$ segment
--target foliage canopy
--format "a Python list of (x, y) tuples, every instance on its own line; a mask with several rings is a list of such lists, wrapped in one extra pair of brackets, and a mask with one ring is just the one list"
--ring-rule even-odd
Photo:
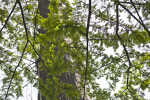
[[(84, 98), (87, 96), (95, 100), (116, 99), (118, 98), (122, 100), (143, 100), (144, 96), (143, 91), (147, 89), (150, 91), (149, 84), (150, 86), (150, 56), (149, 52), (150, 32), (149, 30), (150, 24), (149, 20), (150, 16), (150, 0), (135, 0), (137, 1), (129, 0), (90, 0), (85, 2), (81, 0), (75, 0), (71, 3), (67, 0), (51, 0), (48, 8), (50, 12), (48, 13), (46, 18), (41, 16), (38, 9), (38, 4), (41, 0), (0, 0), (1, 3), (0, 8), (0, 68), (5, 73), (5, 77), (3, 79), (3, 85), (1, 89), (1, 93), (0, 98), (4, 99), (8, 99), (11, 97), (18, 97), (23, 96), (22, 91), (24, 79), (27, 78), (30, 83), (41, 91), (43, 95), (49, 99), (57, 100), (58, 94), (65, 92), (65, 95), (70, 98), (79, 99), (80, 94)], [(78, 89), (71, 84), (60, 82), (58, 76), (67, 71), (75, 72), (79, 74), (81, 78), (77, 81), (79, 85)], [(37, 59), (40, 59), (40, 64), (41, 70), (44, 69), (48, 72), (48, 77), (45, 84), (38, 78), (36, 64)], [(105, 78), (109, 85), (109, 88), (102, 88), (101, 83), (95, 80)], [(114, 93), (119, 82), (119, 85), (121, 81), (122, 87)], [(65, 54), (69, 54), (69, 60), (64, 60)], [(41, 28), (45, 30), (45, 34), (39, 32)], [(50, 88), (55, 87), (54, 91)]]

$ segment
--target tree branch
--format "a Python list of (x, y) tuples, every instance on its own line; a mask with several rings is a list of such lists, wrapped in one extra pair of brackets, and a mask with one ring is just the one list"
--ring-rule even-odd
[(0, 32), (1, 33), (3, 29), (6, 25), (9, 19), (15, 8), (19, 0), (16, 0), (16, 1), (13, 8), (12, 9), (12, 10), (6, 20), (5, 23), (1, 29)]
[[(32, 43), (31, 42), (30, 40), (29, 42), (33, 49), (36, 53), (44, 66), (44, 68), (48, 71), (46, 72), (50, 73), (44, 62), (42, 58), (35, 48), (34, 47)], [(56, 84), (56, 83), (52, 77), (52, 75), (50, 75), (50, 77), (54, 84)]]
[(127, 90), (127, 88), (123, 90), (116, 98), (117, 98), (121, 95), (123, 95), (121, 94)]
[(130, 1), (134, 8), (140, 20), (144, 27), (148, 30), (145, 25), (141, 17), (138, 12), (136, 7), (135, 6), (135, 5), (132, 0), (130, 0)]
[(88, 39), (91, 40), (115, 40), (113, 39)]
[(87, 45), (86, 43), (87, 47), (86, 58), (86, 63), (85, 76), (84, 87), (84, 91), (83, 100), (85, 100), (85, 96), (86, 86), (87, 75), (88, 63), (88, 51), (89, 53), (88, 48), (88, 44), (89, 40), (88, 36), (89, 32), (88, 34), (89, 30), (90, 23), (91, 15), (91, 0), (89, 0), (89, 11), (88, 15), (87, 26), (86, 33)]
[(91, 73), (95, 72), (95, 71), (99, 70), (104, 67), (109, 65), (117, 61), (117, 60), (122, 58), (126, 56), (127, 55), (124, 55), (120, 57), (115, 60), (111, 61), (111, 62), (101, 66), (101, 67), (98, 68), (90, 72)]
[(6, 93), (5, 100), (7, 99), (8, 93), (13, 79), (15, 75), (16, 71), (19, 66), (21, 62), (26, 48), (28, 44), (28, 41), (27, 41), (22, 53), (21, 57), (17, 66), (16, 66), (11, 79)]
[(145, 24), (144, 24), (131, 13), (125, 6), (118, 2), (120, 6), (126, 10), (136, 21), (137, 19), (137, 22), (141, 23), (139, 24), (143, 26), (143, 27), (147, 32), (150, 38), (150, 31), (146, 28)]
[(29, 41), (29, 39), (27, 29), (25, 21), (24, 15), (21, 3), (20, 2), (19, 0), (18, 3), (20, 7), (22, 18), (24, 26), (25, 31), (26, 33), (27, 41)]
[[(147, 5), (143, 3), (133, 3), (136, 5), (140, 5), (138, 6), (143, 5)], [(131, 4), (131, 2), (119, 2), (122, 3), (127, 4)]]
[[(129, 75), (129, 71), (132, 65), (130, 59), (129, 54), (126, 48), (126, 47), (123, 42), (121, 37), (120, 37), (118, 33), (119, 31), (119, 11), (118, 7), (119, 9), (118, 4), (116, 4), (116, 16), (117, 21), (116, 26), (116, 34), (120, 41), (123, 47), (126, 54), (128, 60), (129, 66), (127, 70), (127, 90), (128, 88)], [(116, 0), (116, 3), (120, 2), (117, 0)]]

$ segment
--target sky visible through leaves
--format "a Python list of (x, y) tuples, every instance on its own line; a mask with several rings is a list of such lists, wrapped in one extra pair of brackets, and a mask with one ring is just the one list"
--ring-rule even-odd
[[(29, 99), (36, 100), (38, 91), (36, 88), (38, 88), (44, 96), (51, 97), (51, 91), (47, 88), (53, 86), (57, 92), (54, 96), (58, 95), (58, 91), (63, 92), (59, 85), (68, 89), (68, 91), (65, 91), (67, 96), (79, 97), (79, 93), (77, 91), (73, 91), (73, 86), (69, 84), (59, 83), (57, 75), (59, 75), (63, 72), (70, 70), (73, 72), (77, 71), (81, 76), (80, 89), (84, 99), (87, 94), (93, 99), (111, 98), (119, 98), (123, 99), (127, 97), (137, 99), (144, 97), (146, 99), (150, 99), (150, 92), (148, 92), (150, 82), (149, 73), (150, 75), (149, 61), (150, 59), (149, 54), (150, 44), (149, 17), (150, 6), (148, 8), (149, 1), (133, 0), (107, 0), (109, 1), (101, 0), (102, 1), (94, 0), (91, 4), (91, 0), (79, 0), (71, 7), (75, 7), (74, 12), (67, 2), (67, 0), (61, 0), (64, 8), (58, 10), (58, 2), (50, 0), (53, 3), (49, 5), (49, 10), (53, 13), (49, 13), (47, 19), (37, 14), (37, 21), (35, 15), (37, 5), (36, 1), (26, 3), (20, 0), (17, 0), (16, 3), (10, 0), (6, 0), (4, 5), (2, 4), (0, 8), (0, 29), (2, 30), (0, 36), (0, 61), (1, 65), (0, 67), (3, 72), (0, 71), (0, 80), (4, 80), (0, 84), (2, 92), (0, 98), (4, 96), (4, 94), (6, 99), (8, 95), (15, 95), (15, 97), (9, 97), (15, 100), (19, 97), (19, 100), (25, 100)], [(48, 75), (53, 76), (45, 81), (44, 85), (42, 82), (34, 72), (36, 70), (35, 61), (38, 57), (45, 68), (46, 68)], [(36, 30), (36, 21), (39, 26), (38, 27), (42, 27), (46, 30), (45, 34), (39, 34)], [(68, 52), (72, 59), (64, 62), (64, 56)], [(13, 11), (12, 15), (8, 21), (6, 20), (11, 12)], [(68, 44), (63, 37), (72, 41)], [(86, 83), (91, 88), (90, 92), (85, 92), (90, 90), (86, 87)], [(12, 10), (13, 6), (17, 8), (14, 11)], [(22, 90), (23, 92), (23, 97), (20, 97)], [(69, 91), (69, 88), (73, 93), (72, 95)], [(142, 95), (143, 90), (146, 96)], [(99, 94), (103, 95), (100, 98)], [(65, 67), (62, 66), (66, 63)], [(68, 1), (73, 2), (73, 0)], [(39, 83), (39, 86), (36, 84)], [(2, 27), (6, 25), (6, 27)]]

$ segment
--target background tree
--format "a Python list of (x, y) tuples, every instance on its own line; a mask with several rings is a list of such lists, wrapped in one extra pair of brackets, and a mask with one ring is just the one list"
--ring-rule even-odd
[[(42, 58), (45, 54), (45, 52), (48, 52), (53, 55), (51, 56), (52, 55), (47, 56), (47, 54), (44, 58), (48, 59), (47, 63), (49, 64), (47, 65), (46, 65), (44, 69), (42, 68), (44, 67), (43, 64), (41, 69), (40, 64), (37, 65), (38, 68), (39, 66), (39, 74), (40, 78), (44, 84), (41, 84), (41, 90), (45, 90), (43, 87), (43, 85), (47, 85), (45, 87), (52, 90), (48, 90), (48, 92), (44, 92), (43, 95), (46, 95), (42, 97), (40, 92), (39, 95), (38, 99), (41, 100), (46, 100), (46, 97), (49, 99), (56, 99), (54, 95), (56, 95), (60, 100), (64, 100), (69, 99), (67, 100), (73, 99), (77, 99), (77, 96), (79, 99), (79, 94), (78, 96), (74, 95), (78, 93), (77, 92), (76, 81), (75, 73), (71, 67), (74, 67), (68, 63), (71, 61), (71, 56), (70, 58), (69, 54), (71, 50), (69, 40), (65, 40), (65, 38), (71, 39), (67, 36), (70, 29), (68, 28), (64, 29), (65, 26), (63, 26), (69, 23), (61, 23), (64, 21), (69, 22), (73, 22), (71, 18), (72, 15), (70, 10), (72, 10), (72, 9), (69, 4), (69, 3), (70, 2), (57, 0), (53, 1), (54, 2), (47, 0), (44, 1), (40, 1), (39, 4), (39, 13), (43, 18), (47, 18), (45, 19), (48, 20), (43, 23), (46, 27), (47, 30), (43, 30), (45, 29), (42, 26), (40, 30), (39, 28), (39, 33), (46, 36), (46, 37), (49, 35), (48, 39), (45, 41), (47, 45), (45, 45), (45, 43), (41, 45), (41, 52)], [(57, 68), (52, 69), (48, 70), (46, 66), (47, 66), (51, 67), (49, 65)], [(72, 94), (67, 93), (69, 97), (66, 97), (65, 92), (69, 92), (68, 91)], [(54, 74), (49, 75), (48, 73), (55, 73), (55, 71), (57, 71), (56, 75)], [(43, 62), (42, 61), (39, 57), (39, 59), (37, 63)], [(50, 3), (51, 5), (51, 9), (48, 9), (49, 5)], [(54, 77), (57, 78), (58, 82), (57, 83), (55, 79), (54, 81)], [(51, 65), (49, 61), (53, 61), (53, 64)], [(53, 26), (54, 30), (50, 30)], [(62, 35), (65, 33), (62, 33), (66, 31), (65, 35)], [(47, 95), (47, 93), (51, 95), (48, 96)], [(64, 16), (61, 16), (65, 14), (65, 19)], [(64, 5), (66, 8), (64, 10)], [(54, 23), (57, 23), (55, 26)], [(74, 50), (73, 54), (75, 52)], [(73, 90), (72, 91), (72, 92), (69, 91)], [(49, 13), (50, 15), (47, 14)], [(68, 42), (69, 44), (66, 43)], [(60, 92), (58, 93), (55, 92)], [(68, 19), (69, 17), (69, 21)], [(50, 82), (51, 80), (51, 84)], [(58, 87), (59, 85), (59, 89)]]
[[(1, 57), (0, 61), (1, 65), (1, 70), (5, 73), (5, 77), (3, 79), (3, 85), (1, 90), (3, 93), (0, 97), (6, 99), (9, 97), (14, 96), (18, 98), (23, 95), (22, 92), (22, 85), (25, 76), (28, 80), (31, 83), (40, 90), (41, 94), (46, 98), (55, 100), (60, 99), (62, 93), (66, 98), (75, 99), (80, 99), (80, 95), (84, 99), (88, 96), (96, 100), (105, 99), (114, 99), (118, 98), (123, 99), (133, 99), (137, 100), (144, 99), (143, 91), (149, 88), (150, 81), (149, 76), (149, 38), (150, 34), (149, 29), (149, 1), (138, 0), (134, 1), (130, 0), (110, 0), (100, 1), (96, 0), (91, 2), (90, 0), (85, 2), (83, 1), (75, 1), (72, 5), (66, 0), (50, 0), (45, 7), (49, 6), (47, 10), (42, 7), (38, 1), (26, 1), (16, 0), (15, 2), (13, 1), (1, 1), (0, 15), (1, 27), (0, 33), (1, 49), (0, 47)], [(73, 76), (76, 71), (80, 76), (77, 87), (73, 84), (61, 80), (62, 73), (67, 73)], [(109, 88), (101, 88), (95, 79), (105, 77), (109, 85)], [(44, 80), (36, 74), (37, 72), (35, 62), (38, 58), (38, 64), (40, 68), (40, 72), (44, 72), (48, 73), (44, 76)], [(116, 84), (120, 81), (122, 81), (122, 88), (116, 93), (112, 93), (116, 88)], [(64, 60), (65, 54), (69, 54), (70, 58), (69, 60)], [(112, 50), (112, 54), (108, 54), (107, 49)], [(62, 5), (60, 9), (60, 1)], [(67, 43), (67, 39), (71, 41)]]

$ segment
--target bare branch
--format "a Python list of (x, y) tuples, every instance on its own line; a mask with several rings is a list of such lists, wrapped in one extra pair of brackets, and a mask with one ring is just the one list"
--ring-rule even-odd
[(13, 79), (15, 75), (16, 71), (19, 66), (21, 62), (26, 48), (28, 44), (28, 41), (27, 41), (22, 53), (22, 54), (19, 61), (17, 66), (16, 66), (11, 79), (6, 93), (5, 100), (7, 99), (9, 90)]
[(117, 97), (118, 98), (121, 94), (122, 96), (122, 92), (123, 94), (127, 89), (127, 88), (123, 90)]
[(118, 2), (120, 6), (126, 10), (136, 21), (137, 19), (137, 22), (141, 23), (139, 24), (143, 26), (143, 27), (147, 32), (150, 38), (150, 31), (146, 28), (145, 24), (144, 24), (131, 13), (125, 6)]
[(20, 7), (22, 18), (24, 26), (25, 31), (26, 33), (27, 41), (29, 41), (27, 29), (25, 21), (24, 15), (21, 3), (20, 2), (19, 0), (18, 3)]
[[(36, 53), (44, 66), (44, 67), (47, 71), (49, 74), (49, 71), (44, 62), (42, 58), (35, 48), (34, 47), (32, 43), (31, 42), (30, 40), (29, 42), (31, 45), (33, 49)], [(56, 83), (53, 79), (51, 74), (50, 77), (52, 80), (55, 85)]]
[(5, 23), (1, 29), (0, 32), (1, 33), (3, 29), (6, 25), (9, 19), (15, 8), (19, 0), (16, 0), (16, 1), (13, 8), (12, 9), (12, 10), (6, 20)]
[(130, 1), (134, 8), (140, 20), (144, 27), (148, 30), (145, 25), (141, 17), (138, 12), (136, 7), (135, 6), (135, 5), (132, 0), (130, 0)]
[(85, 76), (84, 87), (84, 91), (83, 100), (85, 100), (85, 96), (86, 86), (87, 75), (88, 63), (88, 54), (89, 50), (88, 52), (88, 46), (89, 40), (88, 36), (89, 32), (88, 34), (89, 30), (90, 23), (91, 15), (91, 0), (89, 0), (89, 12), (88, 16), (87, 25), (86, 33), (87, 45), (86, 43), (87, 47), (86, 58), (86, 63)]
[[(127, 70), (127, 90), (128, 88), (129, 75), (129, 71), (132, 65), (130, 59), (129, 54), (126, 48), (126, 47), (123, 42), (121, 37), (120, 37), (118, 33), (119, 31), (119, 12), (118, 7), (119, 9), (118, 4), (116, 4), (116, 17), (117, 21), (116, 26), (116, 34), (120, 41), (123, 47), (126, 54), (128, 60), (129, 66)], [(115, 1), (118, 2), (118, 0)]]
[(88, 39), (91, 40), (115, 40), (113, 39)]
[[(140, 5), (138, 6), (143, 5), (147, 5), (144, 3), (133, 3), (136, 5)], [(119, 3), (127, 4), (131, 4), (131, 2), (121, 2)]]
[(34, 28), (34, 33), (33, 31), (34, 35), (34, 40), (33, 38), (34, 42), (33, 40), (33, 47), (34, 45), (35, 37), (36, 33), (37, 23), (36, 24), (38, 12), (38, 7), (37, 10), (35, 17), (36, 15), (35, 19)]
[(95, 72), (95, 71), (99, 70), (104, 67), (109, 65), (115, 62), (117, 62), (117, 60), (122, 58), (126, 56), (127, 55), (124, 55), (115, 60), (111, 61), (111, 62), (101, 66), (101, 67), (98, 68), (90, 72), (91, 73)]

